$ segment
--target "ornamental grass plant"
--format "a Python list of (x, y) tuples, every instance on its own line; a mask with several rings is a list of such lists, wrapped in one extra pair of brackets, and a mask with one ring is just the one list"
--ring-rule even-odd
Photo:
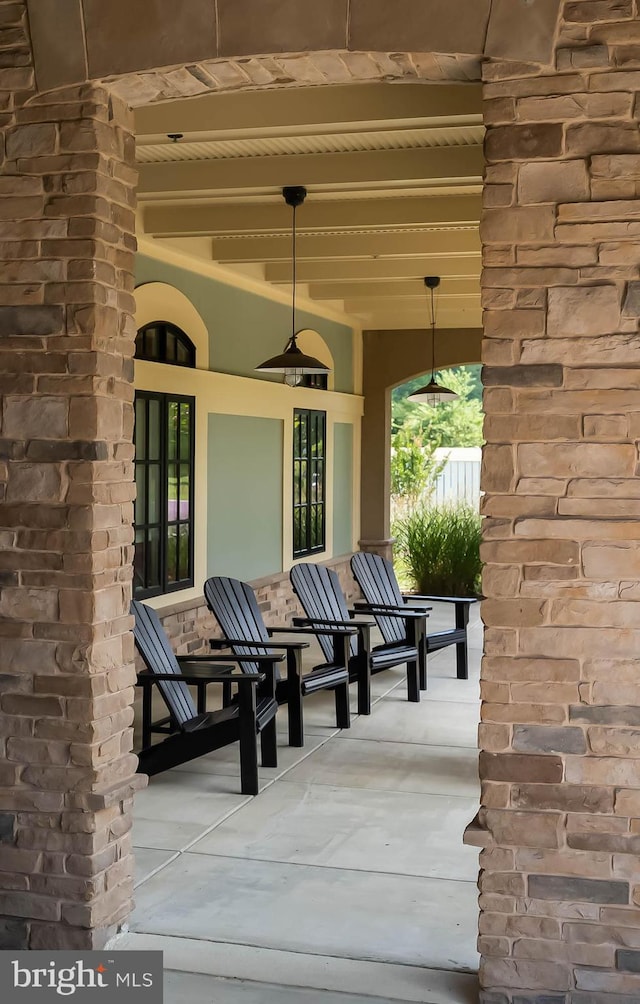
[(393, 532), (396, 539), (396, 551), (399, 577), (418, 592), (426, 594), (470, 597), (479, 595), (480, 589), (481, 563), (480, 556), (481, 520), (478, 512), (465, 503), (434, 506), (422, 505), (394, 523)]

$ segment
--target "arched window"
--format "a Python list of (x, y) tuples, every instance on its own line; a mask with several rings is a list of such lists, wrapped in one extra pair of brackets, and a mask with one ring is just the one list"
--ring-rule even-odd
[(135, 357), (139, 359), (195, 368), (196, 362), (194, 344), (185, 332), (172, 323), (163, 321), (155, 321), (142, 326), (137, 333)]

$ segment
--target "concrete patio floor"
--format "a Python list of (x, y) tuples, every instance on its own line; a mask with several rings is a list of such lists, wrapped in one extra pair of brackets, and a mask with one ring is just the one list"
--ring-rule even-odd
[[(118, 948), (164, 950), (166, 1004), (188, 999), (189, 1004), (381, 1004), (399, 1000), (436, 1004), (472, 1004), (477, 998), (477, 849), (464, 847), (461, 834), (478, 807), (477, 740), (481, 630), (476, 608), (470, 633), (470, 681), (455, 680), (454, 649), (444, 650), (429, 659), (429, 688), (419, 705), (408, 705), (403, 667), (374, 677), (375, 703), (370, 717), (353, 717), (350, 731), (335, 730), (332, 694), (319, 694), (305, 700), (305, 748), (286, 747), (286, 708), (279, 711), (279, 768), (260, 770), (262, 790), (256, 798), (239, 795), (239, 760), (235, 745), (154, 778), (136, 800), (134, 834), (137, 867), (136, 910)], [(429, 627), (436, 630), (453, 612), (436, 606)]]

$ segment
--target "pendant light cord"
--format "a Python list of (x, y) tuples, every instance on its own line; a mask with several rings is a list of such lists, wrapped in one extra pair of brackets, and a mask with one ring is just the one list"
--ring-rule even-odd
[(296, 288), (297, 272), (296, 249), (296, 214), (297, 206), (293, 205), (293, 212), (292, 237), (292, 281), (293, 285), (292, 300), (292, 344), (296, 345)]
[(431, 316), (432, 338), (432, 365), (431, 380), (434, 381), (435, 375), (435, 333), (436, 325), (434, 299), (434, 288), (430, 287), (431, 309)]

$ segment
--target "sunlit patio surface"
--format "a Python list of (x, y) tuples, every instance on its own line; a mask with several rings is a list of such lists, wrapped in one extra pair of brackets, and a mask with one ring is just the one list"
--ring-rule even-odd
[[(370, 717), (353, 717), (350, 731), (335, 730), (332, 694), (320, 693), (304, 701), (306, 746), (299, 750), (286, 746), (286, 708), (279, 711), (279, 768), (261, 770), (262, 789), (256, 798), (240, 796), (238, 747), (232, 746), (154, 778), (136, 800), (134, 832), (137, 867), (136, 909), (119, 948), (164, 950), (166, 1001), (194, 1004), (379, 1004), (386, 1001), (410, 1001), (428, 1004), (472, 1004), (477, 998), (477, 849), (463, 846), (462, 833), (478, 808), (477, 739), (481, 629), (476, 608), (470, 631), (470, 680), (456, 680), (453, 647), (429, 658), (429, 687), (420, 704), (407, 704), (404, 668), (387, 671), (373, 678), (375, 703)], [(453, 612), (435, 607), (429, 628), (444, 626)]]

